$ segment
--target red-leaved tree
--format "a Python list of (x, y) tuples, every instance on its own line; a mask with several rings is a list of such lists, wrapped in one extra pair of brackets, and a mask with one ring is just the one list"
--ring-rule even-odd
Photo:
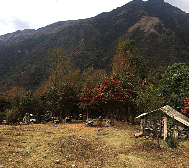
[(189, 116), (189, 96), (185, 99), (184, 100), (184, 110), (183, 108), (182, 113), (184, 113), (184, 115)]
[(94, 90), (93, 97), (93, 102), (102, 107), (103, 108), (105, 113), (110, 116), (112, 125), (114, 124), (114, 120), (117, 112), (122, 109), (125, 108), (130, 105), (133, 104), (134, 100), (135, 90), (134, 92), (134, 87), (131, 82), (128, 76), (121, 77), (120, 75), (113, 74), (111, 77), (105, 80), (104, 81), (104, 82), (97, 84), (97, 85)]
[(89, 116), (89, 111), (94, 107), (93, 104), (94, 106), (92, 99), (93, 101), (93, 94), (94, 84), (90, 81), (92, 80), (88, 80), (86, 83), (86, 84), (82, 93), (80, 93), (79, 106), (81, 108), (86, 110), (87, 116), (87, 121)]

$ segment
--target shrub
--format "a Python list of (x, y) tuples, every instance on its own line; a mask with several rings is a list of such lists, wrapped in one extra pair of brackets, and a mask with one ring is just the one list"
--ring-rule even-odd
[(20, 113), (18, 109), (17, 108), (13, 108), (11, 109), (7, 109), (5, 110), (5, 114), (6, 120), (8, 124), (11, 123), (16, 123), (17, 122), (19, 117), (20, 117)]
[(1, 124), (4, 118), (4, 113), (0, 111), (0, 124)]
[(167, 137), (166, 140), (165, 140), (169, 148), (177, 148), (179, 145), (179, 140), (176, 139), (172, 137)]

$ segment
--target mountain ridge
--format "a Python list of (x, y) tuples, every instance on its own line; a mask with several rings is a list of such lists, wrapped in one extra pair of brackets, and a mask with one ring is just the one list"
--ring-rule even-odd
[(44, 79), (48, 77), (47, 68), (48, 68), (46, 60), (48, 50), (57, 47), (62, 48), (65, 52), (65, 54), (71, 58), (76, 68), (80, 68), (82, 70), (92, 65), (97, 69), (100, 68), (107, 68), (107, 65), (111, 65), (111, 60), (116, 51), (116, 47), (119, 41), (125, 39), (132, 39), (136, 41), (136, 46), (140, 51), (140, 55), (144, 57), (148, 66), (151, 71), (155, 70), (161, 67), (165, 67), (176, 62), (188, 62), (189, 50), (189, 14), (161, 0), (152, 0), (146, 1), (138, 0), (134, 0), (109, 12), (105, 12), (91, 18), (69, 21), (62, 21), (51, 24), (36, 30), (27, 30), (19, 31), (9, 34), (0, 37), (0, 77), (4, 80), (0, 81), (0, 85), (4, 90), (12, 88), (12, 84), (17, 85), (27, 86), (27, 88), (35, 89)]

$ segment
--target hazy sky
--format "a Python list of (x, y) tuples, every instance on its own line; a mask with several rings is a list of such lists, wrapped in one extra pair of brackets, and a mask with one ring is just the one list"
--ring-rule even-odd
[[(91, 17), (95, 16), (100, 13), (110, 11), (127, 3), (132, 0), (97, 0), (93, 1), (87, 0), (0, 0), (0, 35), (13, 32), (17, 30), (30, 29), (37, 29), (53, 23), (58, 21), (71, 20), (82, 19)], [(165, 2), (168, 2), (174, 6), (181, 8), (185, 12), (189, 13), (189, 0), (165, 0)]]

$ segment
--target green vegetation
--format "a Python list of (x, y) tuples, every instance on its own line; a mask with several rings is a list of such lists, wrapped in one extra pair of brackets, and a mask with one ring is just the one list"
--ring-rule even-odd
[(82, 72), (73, 68), (73, 64), (70, 62), (69, 58), (65, 57), (64, 52), (59, 48), (52, 49), (49, 53), (49, 58), (51, 65), (51, 69), (48, 80), (42, 83), (40, 87), (35, 92), (31, 91), (27, 91), (21, 87), (15, 87), (5, 94), (1, 94), (0, 101), (0, 108), (1, 121), (7, 117), (8, 122), (15, 122), (21, 118), (27, 113), (31, 113), (39, 115), (45, 114), (47, 111), (51, 111), (53, 116), (63, 118), (67, 116), (76, 116), (81, 112), (89, 118), (92, 117), (97, 118), (99, 115), (110, 118), (113, 124), (114, 119), (128, 121), (133, 123), (136, 116), (142, 113), (151, 111), (167, 104), (186, 115), (188, 115), (187, 109), (188, 107), (187, 103), (189, 91), (189, 69), (187, 65), (182, 63), (170, 65), (165, 72), (161, 74), (160, 81), (156, 80), (157, 75), (143, 79), (141, 78), (144, 73), (138, 73), (140, 69), (145, 71), (145, 65), (143, 61), (138, 62), (135, 58), (139, 57), (138, 53), (134, 47), (135, 41), (131, 40), (129, 41), (121, 41), (118, 46), (116, 53), (112, 60), (112, 70), (109, 75), (103, 70), (94, 70), (93, 66), (90, 67)]
[(167, 103), (174, 108), (180, 111), (183, 107), (184, 99), (188, 96), (189, 92), (189, 68), (186, 64), (182, 63), (177, 63), (170, 66), (168, 67), (163, 76), (161, 81), (160, 82), (160, 90)]
[[(35, 31), (36, 30), (19, 31), (5, 35), (0, 37), (0, 92), (5, 92), (12, 89), (15, 85), (23, 87), (27, 90), (36, 90), (44, 80), (47, 80), (51, 74), (52, 80), (56, 80), (56, 70), (48, 71), (55, 65), (48, 61), (49, 52), (56, 53), (58, 48), (63, 51), (63, 56), (64, 63), (58, 63), (56, 66), (65, 67), (64, 71), (68, 68), (65, 64), (69, 62), (73, 65), (72, 70), (84, 72), (89, 67), (93, 66), (94, 70), (101, 69), (106, 69), (107, 73), (111, 73), (112, 60), (116, 53), (116, 49), (119, 41), (127, 39), (134, 39), (136, 47), (139, 49), (138, 55), (136, 50), (132, 50), (133, 60), (137, 65), (135, 71), (140, 75), (142, 79), (146, 78), (147, 74), (155, 72), (157, 70), (165, 70), (167, 66), (170, 66), (175, 63), (184, 62), (188, 63), (189, 43), (188, 14), (168, 4), (161, 1), (154, 3), (150, 1), (133, 1), (108, 13), (103, 13), (93, 18), (86, 19), (82, 20), (62, 22), (58, 22)], [(62, 82), (62, 80), (66, 80), (64, 75), (60, 80), (55, 82)], [(146, 63), (147, 69), (145, 69), (144, 62)], [(130, 47), (127, 44), (126, 48)]]
[[(139, 127), (135, 125), (126, 125), (122, 122), (117, 121), (126, 121), (134, 123), (136, 115), (154, 110), (166, 104), (170, 104), (173, 107), (179, 107), (184, 114), (188, 116), (188, 66), (185, 64), (174, 64), (168, 67), (164, 73), (144, 78), (144, 73), (140, 73), (140, 69), (144, 72), (146, 67), (142, 58), (134, 50), (134, 40), (130, 41), (121, 41), (118, 47), (117, 52), (112, 60), (112, 70), (108, 73), (104, 70), (99, 69), (95, 70), (93, 65), (82, 72), (78, 69), (74, 69), (73, 65), (60, 48), (55, 48), (49, 53), (51, 62), (51, 69), (49, 73), (49, 77), (35, 91), (27, 90), (21, 87), (16, 86), (6, 93), (0, 93), (0, 114), (1, 120), (6, 119), (9, 124), (16, 123), (27, 113), (31, 113), (41, 115), (51, 110), (53, 116), (63, 118), (70, 116), (76, 117), (81, 113), (89, 118), (97, 118), (101, 115), (105, 118), (109, 118), (114, 127), (104, 128), (105, 122), (101, 123), (103, 130), (96, 131), (99, 123), (95, 120), (94, 127), (85, 127), (84, 124), (74, 120), (74, 124), (60, 124), (56, 125), (52, 124), (24, 125), (17, 126), (1, 125), (0, 130), (0, 165), (7, 167), (42, 167), (46, 165), (53, 167), (148, 167), (164, 167), (187, 166), (187, 162), (185, 158), (189, 156), (188, 142), (181, 142), (169, 137), (164, 141), (158, 141), (158, 145), (153, 141), (133, 138), (134, 133), (138, 132)], [(168, 149), (167, 146), (172, 148), (176, 149)], [(176, 99), (181, 95), (180, 99)]]
[[(5, 118), (8, 124), (18, 123), (24, 117), (25, 113), (32, 113), (38, 115), (44, 115), (47, 111), (51, 111), (53, 116), (62, 119), (68, 116), (76, 117), (80, 114), (86, 115), (87, 119), (102, 116), (111, 120), (114, 127), (106, 128), (102, 122), (103, 131), (95, 132), (98, 125), (95, 120), (95, 127), (89, 128), (84, 126), (84, 123), (51, 125), (52, 124), (24, 125), (16, 126), (0, 125), (0, 166), (9, 167), (42, 167), (46, 166), (55, 167), (188, 167), (187, 159), (189, 155), (188, 141), (180, 142), (169, 136), (165, 141), (158, 141), (161, 149), (152, 141), (134, 138), (133, 134), (138, 132), (138, 126), (124, 125), (122, 121), (134, 123), (135, 117), (142, 113), (151, 111), (167, 104), (189, 117), (189, 81), (188, 50), (189, 42), (188, 15), (176, 8), (162, 1), (154, 3), (150, 1), (134, 1), (109, 13), (104, 13), (93, 18), (84, 20), (63, 22), (56, 23), (36, 31), (23, 32), (19, 31), (9, 35), (0, 36), (0, 92), (0, 118), (0, 124)], [(175, 149), (166, 148), (166, 141), (168, 146)], [(122, 40), (124, 39), (135, 39), (133, 40)]]

